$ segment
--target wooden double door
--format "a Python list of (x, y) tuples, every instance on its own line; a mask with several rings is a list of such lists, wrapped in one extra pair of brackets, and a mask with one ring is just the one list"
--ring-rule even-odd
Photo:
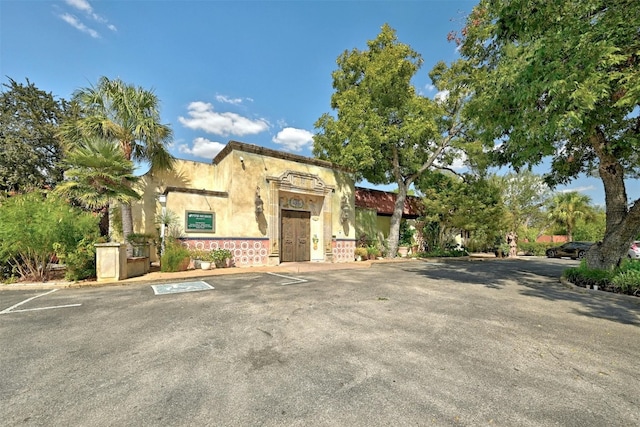
[(281, 262), (291, 262), (310, 261), (310, 212), (286, 210), (282, 210), (281, 239), (282, 245)]

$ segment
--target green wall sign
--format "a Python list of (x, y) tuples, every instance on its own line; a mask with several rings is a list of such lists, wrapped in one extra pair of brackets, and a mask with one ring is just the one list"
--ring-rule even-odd
[(215, 212), (190, 211), (186, 211), (186, 223), (185, 232), (215, 232)]

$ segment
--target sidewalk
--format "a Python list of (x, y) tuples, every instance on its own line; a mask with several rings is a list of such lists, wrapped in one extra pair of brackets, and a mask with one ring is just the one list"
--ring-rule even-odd
[[(265, 272), (294, 274), (332, 270), (359, 269), (369, 268), (375, 264), (422, 261), (423, 262), (436, 262), (442, 260), (439, 258), (427, 259), (405, 258), (396, 258), (392, 259), (384, 259), (348, 262), (343, 263), (307, 262), (293, 262), (283, 263), (277, 266), (238, 267), (226, 268), (216, 268), (208, 270), (196, 269), (177, 272), (160, 272), (157, 267), (152, 267), (152, 271), (142, 276), (134, 277), (118, 281), (114, 280), (97, 282), (95, 279), (76, 282), (61, 280), (52, 280), (45, 282), (22, 282), (10, 284), (0, 284), (0, 290), (35, 289), (70, 288), (112, 286), (121, 286), (131, 284), (139, 284), (171, 282), (189, 280), (205, 279), (221, 275), (242, 274), (249, 274), (257, 272)], [(496, 259), (493, 254), (478, 254), (474, 253), (464, 258), (471, 259)]]
[(216, 268), (208, 270), (196, 269), (177, 272), (162, 272), (156, 267), (152, 267), (152, 271), (142, 276), (134, 277), (121, 280), (103, 281), (99, 282), (94, 279), (90, 280), (75, 282), (60, 280), (53, 280), (45, 282), (24, 282), (9, 284), (0, 284), (0, 290), (71, 288), (111, 286), (121, 286), (131, 284), (146, 284), (189, 280), (206, 279), (220, 275), (247, 274), (258, 272), (287, 273), (302, 273), (331, 270), (358, 269), (370, 268), (375, 263), (413, 262), (417, 260), (413, 258), (398, 258), (394, 259), (372, 260), (342, 263), (306, 262), (297, 262), (283, 263), (277, 266), (240, 267), (222, 268)]

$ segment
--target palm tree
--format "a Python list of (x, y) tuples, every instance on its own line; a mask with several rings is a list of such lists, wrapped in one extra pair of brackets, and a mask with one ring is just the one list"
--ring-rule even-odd
[[(128, 85), (119, 79), (111, 80), (106, 77), (101, 77), (97, 85), (80, 89), (74, 93), (73, 99), (82, 108), (83, 116), (79, 120), (63, 129), (63, 133), (68, 139), (99, 137), (117, 142), (126, 160), (149, 163), (152, 171), (172, 169), (173, 158), (166, 148), (172, 137), (172, 132), (169, 126), (161, 123), (159, 111), (159, 100), (153, 92), (133, 85)], [(133, 229), (133, 222), (130, 201), (121, 202), (123, 236), (125, 241)], [(128, 244), (128, 253), (132, 249)]]
[(569, 241), (573, 241), (573, 230), (575, 229), (576, 219), (581, 218), (588, 219), (592, 217), (593, 213), (590, 197), (578, 193), (574, 191), (572, 192), (561, 193), (553, 196), (548, 208), (548, 218), (556, 224), (566, 228)]
[(134, 174), (134, 163), (126, 159), (116, 143), (100, 139), (92, 139), (85, 142), (69, 151), (63, 163), (67, 168), (64, 174), (65, 180), (54, 189), (55, 193), (69, 197), (89, 209), (96, 210), (107, 207), (111, 201), (126, 203), (140, 199), (139, 194), (131, 187), (138, 179)]

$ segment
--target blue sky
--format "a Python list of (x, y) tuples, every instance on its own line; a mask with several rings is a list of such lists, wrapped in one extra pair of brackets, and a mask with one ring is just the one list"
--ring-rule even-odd
[[(330, 111), (330, 97), (333, 92), (331, 74), (336, 68), (336, 59), (344, 50), (366, 49), (366, 41), (376, 38), (384, 22), (394, 28), (400, 41), (409, 45), (423, 56), (424, 65), (414, 80), (415, 87), (426, 96), (436, 95), (427, 73), (437, 61), (451, 62), (458, 57), (454, 45), (446, 40), (447, 33), (460, 27), (476, 1), (433, 0), (413, 1), (213, 1), (145, 0), (114, 1), (64, 0), (54, 1), (0, 0), (0, 81), (7, 82), (7, 76), (21, 83), (27, 78), (39, 88), (69, 100), (74, 90), (96, 84), (100, 76), (115, 78), (155, 91), (161, 101), (162, 120), (173, 128), (174, 142), (170, 151), (179, 158), (208, 162), (231, 139), (311, 157), (314, 122), (324, 113)], [(591, 197), (595, 203), (605, 203), (600, 179), (579, 179), (565, 189), (578, 189)]]

